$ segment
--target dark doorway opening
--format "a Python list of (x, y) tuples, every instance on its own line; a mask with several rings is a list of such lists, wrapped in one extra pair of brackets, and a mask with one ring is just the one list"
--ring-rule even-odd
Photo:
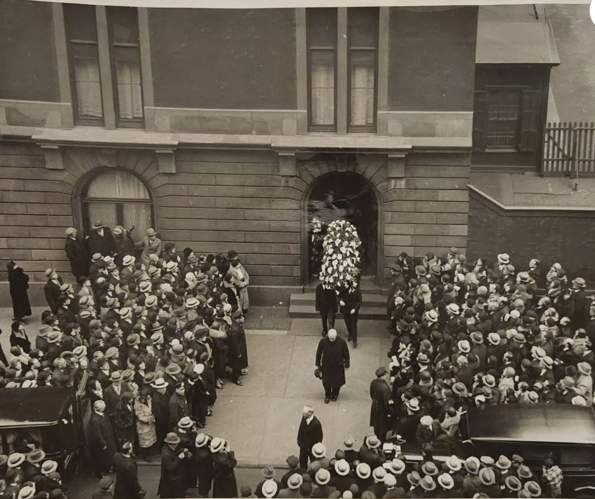
[[(363, 276), (376, 276), (377, 268), (378, 238), (378, 201), (372, 186), (365, 178), (358, 174), (350, 172), (331, 172), (320, 177), (312, 188), (307, 205), (308, 213), (309, 228), (312, 226), (312, 220), (317, 217), (322, 223), (322, 236), (326, 231), (326, 227), (333, 221), (343, 219), (354, 225), (362, 242), (361, 249), (361, 268)], [(308, 245), (308, 259), (310, 263), (308, 272), (308, 281), (317, 274), (316, 266), (312, 265), (313, 255), (316, 251), (315, 244), (309, 229)]]

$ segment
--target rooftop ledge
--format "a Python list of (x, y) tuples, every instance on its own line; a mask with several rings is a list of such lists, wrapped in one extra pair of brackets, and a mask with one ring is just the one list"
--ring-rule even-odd
[(144, 130), (132, 129), (109, 130), (93, 127), (76, 127), (72, 129), (63, 129), (20, 127), (2, 125), (0, 129), (0, 137), (18, 137), (29, 138), (41, 145), (65, 146), (72, 145), (83, 146), (173, 149), (184, 146), (189, 147), (249, 147), (278, 150), (315, 150), (330, 149), (384, 151), (402, 151), (406, 152), (414, 147), (427, 148), (454, 148), (469, 149), (471, 145), (471, 137), (397, 137), (352, 134), (346, 135), (324, 134), (316, 134), (300, 136), (265, 135), (198, 134), (164, 133), (148, 132)]

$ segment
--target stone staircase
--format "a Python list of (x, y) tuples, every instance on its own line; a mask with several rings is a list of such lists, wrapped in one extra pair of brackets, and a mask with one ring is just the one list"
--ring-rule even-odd
[[(361, 282), (362, 300), (362, 307), (360, 308), (359, 319), (376, 320), (383, 320), (387, 319), (386, 308), (386, 297), (385, 290), (373, 282), (372, 278), (363, 277)], [(304, 293), (295, 293), (290, 296), (289, 316), (292, 318), (318, 318), (320, 313), (315, 310), (315, 290), (319, 281), (316, 280), (304, 287)], [(342, 314), (337, 314), (340, 319)]]

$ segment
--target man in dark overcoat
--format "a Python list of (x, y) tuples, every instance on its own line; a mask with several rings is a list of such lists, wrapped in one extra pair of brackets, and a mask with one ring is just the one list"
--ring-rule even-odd
[(198, 493), (200, 497), (208, 497), (210, 491), (212, 486), (213, 476), (213, 460), (210, 448), (211, 438), (203, 433), (199, 433), (195, 440), (195, 445), (196, 447), (194, 455), (198, 484)]
[(66, 230), (66, 234), (67, 238), (65, 244), (65, 252), (67, 257), (70, 262), (72, 273), (77, 280), (82, 276), (87, 276), (88, 274), (89, 262), (85, 244), (77, 235), (77, 230), (72, 227)]
[(115, 226), (112, 232), (114, 241), (115, 259), (116, 265), (121, 266), (125, 256), (135, 256), (135, 244), (129, 231), (120, 226)]
[(322, 380), (325, 391), (325, 403), (329, 403), (331, 400), (336, 401), (339, 395), (340, 389), (345, 383), (345, 369), (350, 368), (350, 358), (347, 343), (341, 338), (337, 336), (336, 330), (331, 329), (325, 337), (320, 340), (316, 355), (316, 366), (322, 371)]
[(99, 475), (107, 474), (112, 464), (113, 457), (116, 452), (116, 445), (111, 425), (105, 411), (105, 403), (101, 400), (97, 400), (94, 404), (92, 413), (89, 424), (88, 443), (90, 450), (90, 454), (95, 461), (96, 469), (96, 473)]
[(127, 441), (123, 446), (122, 451), (115, 454), (113, 460), (113, 465), (116, 475), (116, 480), (114, 490), (114, 499), (138, 499), (143, 498), (146, 492), (142, 488), (138, 479), (138, 467), (136, 462), (132, 457), (133, 444)]
[(237, 463), (234, 452), (230, 450), (228, 443), (224, 440), (220, 438), (214, 438), (211, 442), (210, 446), (213, 458), (213, 498), (220, 498), (237, 497), (237, 483), (235, 475), (235, 467)]
[(348, 341), (351, 341), (354, 347), (357, 347), (357, 330), (359, 311), (362, 304), (362, 295), (359, 287), (356, 283), (355, 287), (350, 287), (349, 290), (340, 292), (339, 297), (340, 310), (344, 319), (348, 333)]
[(388, 382), (389, 374), (384, 365), (376, 370), (376, 379), (371, 382), (370, 389), (370, 395), (372, 402), (370, 416), (370, 424), (374, 429), (375, 434), (381, 442), (385, 441), (387, 432), (390, 428), (391, 405), (390, 403), (392, 392)]
[(151, 385), (154, 390), (152, 402), (152, 410), (155, 417), (155, 426), (158, 445), (163, 445), (169, 426), (169, 405), (170, 397), (167, 392), (167, 384), (163, 378), (157, 378)]
[(161, 459), (161, 477), (158, 490), (158, 493), (161, 498), (181, 498), (185, 497), (186, 491), (186, 484), (183, 478), (184, 462), (187, 458), (187, 454), (178, 448), (180, 441), (179, 436), (174, 433), (168, 433), (164, 441), (165, 443), (162, 450)]
[(243, 313), (239, 310), (232, 315), (234, 320), (228, 332), (229, 340), (229, 366), (232, 370), (232, 381), (238, 385), (243, 385), (240, 377), (246, 370), (248, 366), (247, 357), (247, 347), (245, 331), (243, 327), (244, 319)]
[(305, 470), (308, 468), (308, 460), (313, 461), (312, 448), (316, 443), (321, 443), (323, 439), (323, 432), (321, 423), (314, 414), (314, 409), (310, 406), (305, 406), (303, 409), (303, 415), (298, 432), (297, 443), (300, 449), (299, 462), (300, 467)]
[(316, 288), (315, 306), (317, 311), (320, 311), (323, 329), (322, 336), (325, 336), (328, 332), (329, 328), (333, 329), (335, 325), (335, 319), (338, 307), (337, 296), (335, 290), (326, 287), (321, 283), (319, 283)]
[(44, 294), (49, 307), (53, 315), (57, 315), (58, 310), (59, 306), (59, 301), (61, 294), (61, 287), (63, 283), (62, 279), (58, 275), (54, 269), (49, 268), (44, 272), (48, 280), (44, 286)]
[(115, 252), (115, 242), (110, 228), (104, 226), (102, 221), (96, 221), (94, 224), (90, 233), (87, 237), (87, 244), (90, 256), (99, 253), (103, 256), (112, 256)]

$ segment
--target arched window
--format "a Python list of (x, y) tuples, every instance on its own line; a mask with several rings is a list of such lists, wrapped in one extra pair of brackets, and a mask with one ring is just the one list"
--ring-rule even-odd
[(151, 197), (148, 190), (141, 180), (132, 174), (121, 170), (111, 170), (102, 173), (95, 177), (88, 185), (83, 195), (83, 210), (85, 227), (88, 232), (95, 221), (101, 220), (105, 226), (112, 228), (118, 224), (128, 229), (135, 228), (131, 235), (135, 241), (140, 241), (148, 228), (153, 227), (153, 209)]

